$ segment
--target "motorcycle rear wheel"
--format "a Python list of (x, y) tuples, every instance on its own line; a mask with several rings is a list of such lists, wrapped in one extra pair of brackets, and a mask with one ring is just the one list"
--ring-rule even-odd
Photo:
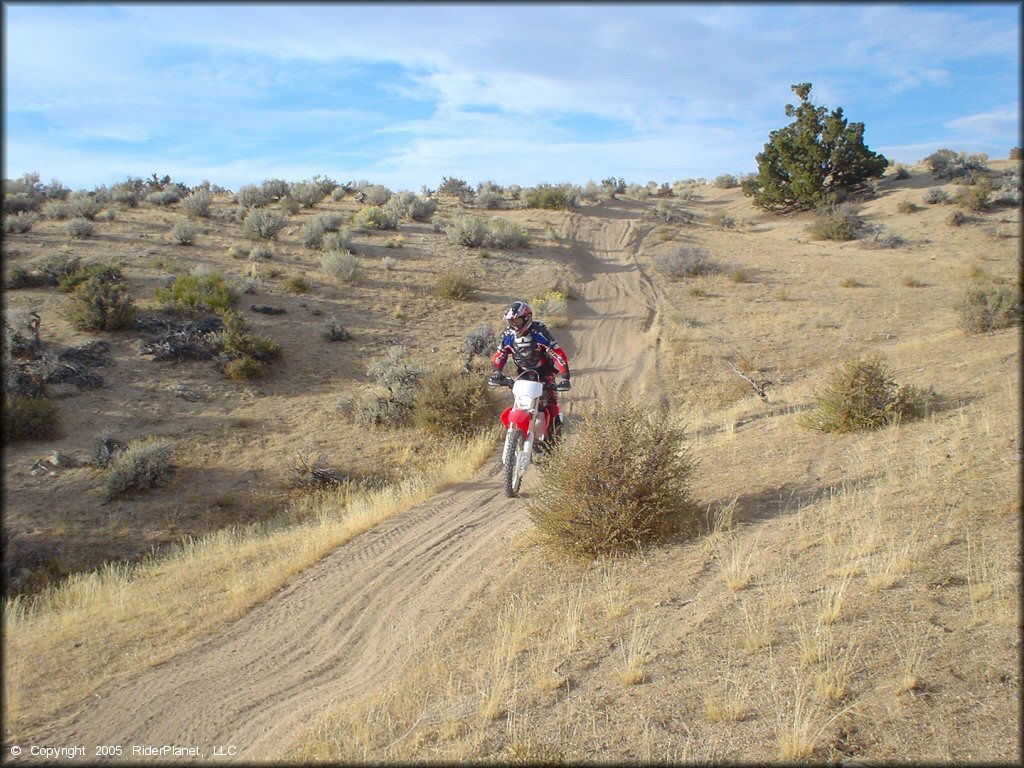
[(522, 479), (518, 466), (517, 453), (522, 450), (524, 442), (524, 436), (521, 430), (512, 428), (506, 435), (503, 454), (504, 474), (504, 485), (506, 496), (513, 498), (518, 497)]

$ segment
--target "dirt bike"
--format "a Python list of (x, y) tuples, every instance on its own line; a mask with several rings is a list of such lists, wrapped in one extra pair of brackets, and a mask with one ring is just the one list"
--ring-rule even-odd
[(491, 387), (508, 386), (512, 391), (515, 401), (500, 417), (507, 430), (502, 455), (505, 494), (511, 498), (518, 496), (524, 473), (531, 462), (534, 447), (539, 444), (549, 448), (558, 429), (552, 429), (553, 419), (561, 420), (556, 403), (550, 409), (545, 390), (550, 388), (560, 392), (569, 389), (567, 381), (554, 386), (541, 382), (536, 371), (526, 370), (514, 379), (498, 374), (488, 382)]

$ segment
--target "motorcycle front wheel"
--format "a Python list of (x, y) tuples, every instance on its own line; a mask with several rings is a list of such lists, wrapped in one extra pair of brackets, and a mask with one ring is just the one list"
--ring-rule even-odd
[(525, 440), (521, 430), (515, 428), (507, 432), (503, 452), (504, 476), (504, 486), (506, 495), (511, 498), (517, 497), (521, 486), (522, 478), (518, 464), (517, 453), (522, 450)]

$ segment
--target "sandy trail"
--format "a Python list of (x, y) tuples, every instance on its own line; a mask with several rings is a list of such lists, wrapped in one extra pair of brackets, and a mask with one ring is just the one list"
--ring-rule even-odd
[[(496, 462), (491, 462), (474, 477), (341, 546), (246, 616), (174, 658), (134, 677), (107, 685), (92, 701), (70, 708), (29, 741), (35, 744), (124, 745), (128, 760), (133, 746), (197, 746), (208, 760), (216, 747), (235, 747), (234, 760), (272, 760), (332, 703), (382, 684), (403, 662), (413, 639), (452, 619), (492, 579), (493, 552), (528, 524), (522, 501), (504, 498)], [(626, 381), (636, 381), (648, 361), (641, 335), (656, 318), (657, 296), (633, 258), (643, 233), (636, 220), (595, 218), (573, 213), (564, 221), (560, 235), (571, 242), (571, 253), (584, 280), (573, 308), (572, 326), (557, 335), (570, 354), (575, 388), (562, 398), (571, 422), (573, 410)], [(525, 495), (538, 475), (527, 476)]]

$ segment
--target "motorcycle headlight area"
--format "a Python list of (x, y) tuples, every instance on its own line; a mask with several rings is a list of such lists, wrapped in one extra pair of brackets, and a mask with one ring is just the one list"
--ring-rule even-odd
[(515, 404), (517, 409), (526, 410), (530, 410), (532, 407), (534, 398), (518, 395), (515, 398)]

